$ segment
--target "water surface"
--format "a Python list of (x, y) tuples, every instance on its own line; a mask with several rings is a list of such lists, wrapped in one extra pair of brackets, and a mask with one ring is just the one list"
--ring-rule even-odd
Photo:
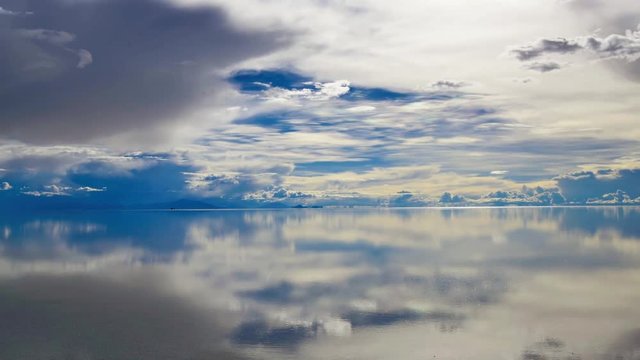
[(483, 359), (640, 359), (640, 207), (600, 208), (407, 209), (329, 209), (249, 211), (160, 212), (100, 212), (1, 216), (0, 230), (0, 359)]

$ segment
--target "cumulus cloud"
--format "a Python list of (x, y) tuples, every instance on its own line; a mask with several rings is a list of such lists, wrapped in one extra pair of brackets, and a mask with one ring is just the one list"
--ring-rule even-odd
[(591, 36), (585, 37), (581, 39), (584, 44), (583, 48), (590, 50), (602, 58), (609, 59), (614, 58), (626, 60), (630, 62), (638, 60), (640, 57), (640, 24), (636, 31), (628, 30), (623, 34), (612, 34), (605, 37)]
[[(11, 16), (0, 24), (0, 78), (4, 79), (0, 85), (0, 136), (36, 143), (77, 143), (143, 129), (147, 133), (160, 130), (159, 125), (171, 127), (177, 116), (185, 114), (202, 101), (213, 98), (224, 84), (211, 74), (215, 71), (240, 61), (275, 50), (287, 43), (288, 35), (283, 32), (270, 31), (250, 32), (231, 25), (222, 11), (213, 7), (179, 7), (166, 2), (149, 0), (77, 1), (12, 1), (6, 1), (8, 9), (19, 8), (34, 12), (29, 16)], [(182, 65), (187, 60), (191, 66)]]
[(623, 190), (618, 190), (614, 193), (603, 194), (601, 198), (592, 198), (587, 200), (587, 204), (597, 205), (623, 205), (640, 204), (640, 197), (633, 199)]
[(7, 191), (12, 189), (13, 188), (11, 184), (8, 182), (1, 182), (0, 185), (0, 191)]
[(392, 207), (418, 207), (434, 205), (436, 202), (431, 199), (423, 194), (415, 194), (409, 191), (400, 191), (396, 195), (391, 197), (386, 205)]
[[(629, 62), (634, 62), (640, 58), (640, 24), (636, 30), (627, 30), (622, 34), (611, 34), (603, 37), (598, 35), (582, 36), (572, 38), (540, 39), (531, 44), (510, 48), (509, 53), (517, 59), (521, 61), (529, 61), (551, 54), (565, 55), (584, 50), (589, 51), (597, 57), (601, 59), (616, 59), (625, 60)], [(527, 66), (530, 69), (537, 70), (543, 72), (554, 70), (560, 68), (560, 65), (554, 62), (542, 62), (538, 63), (533, 63)]]
[(640, 169), (622, 169), (618, 170), (585, 171), (572, 173), (558, 177), (555, 179), (563, 195), (570, 201), (584, 203), (589, 201), (594, 202), (615, 200), (620, 199), (625, 200), (625, 195), (632, 199), (640, 197)]
[(464, 197), (460, 195), (452, 194), (450, 192), (446, 192), (444, 193), (443, 193), (439, 200), (440, 205), (441, 204), (460, 204), (465, 202), (465, 198)]
[(499, 190), (485, 195), (477, 202), (484, 205), (495, 205), (499, 206), (506, 205), (518, 205), (522, 206), (539, 205), (562, 205), (567, 201), (557, 188), (551, 188), (549, 189), (538, 186), (533, 188), (523, 186), (520, 191), (507, 191)]
[(339, 97), (348, 93), (350, 89), (350, 82), (345, 80), (338, 80), (338, 81), (322, 83), (320, 82), (309, 84), (311, 87), (299, 89), (287, 89), (276, 87), (267, 86), (265, 91), (262, 93), (262, 97), (266, 100), (275, 101), (282, 101), (299, 99), (304, 100), (327, 100)]
[(257, 192), (246, 194), (243, 197), (244, 200), (249, 200), (263, 202), (272, 202), (299, 201), (303, 201), (307, 199), (313, 199), (314, 195), (298, 191), (291, 190), (284, 186), (269, 186), (265, 189)]

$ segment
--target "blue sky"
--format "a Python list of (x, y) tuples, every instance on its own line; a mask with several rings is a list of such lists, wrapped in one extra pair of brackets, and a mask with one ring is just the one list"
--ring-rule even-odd
[(181, 199), (199, 200), (220, 207), (319, 205), (417, 206), (432, 205), (519, 205), (640, 203), (640, 128), (636, 126), (640, 109), (640, 3), (631, 0), (453, 1), (324, 1), (110, 0), (69, 1), (0, 0), (0, 79), (0, 198), (4, 207), (104, 207), (161, 204)]

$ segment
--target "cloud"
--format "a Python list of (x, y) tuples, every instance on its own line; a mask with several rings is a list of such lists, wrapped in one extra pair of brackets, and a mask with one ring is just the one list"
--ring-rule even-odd
[(444, 80), (440, 80), (431, 84), (431, 87), (438, 89), (458, 89), (470, 85), (465, 82), (460, 81)]
[(37, 190), (29, 191), (23, 191), (22, 194), (30, 196), (39, 197), (67, 196), (71, 196), (70, 192), (72, 188), (68, 186), (65, 186), (54, 184), (50, 185), (45, 185), (42, 191)]
[(16, 13), (12, 11), (5, 9), (4, 8), (0, 6), (0, 16), (5, 15), (16, 15)]
[(391, 196), (387, 203), (382, 202), (381, 205), (385, 205), (391, 207), (420, 207), (433, 205), (435, 202), (431, 199), (423, 194), (415, 194), (408, 191), (399, 191), (395, 196)]
[(84, 68), (89, 65), (93, 62), (93, 57), (91, 53), (87, 50), (83, 49), (79, 49), (77, 53), (78, 53), (79, 60), (77, 66), (77, 67), (81, 69)]
[(27, 17), (12, 17), (0, 25), (0, 47), (4, 48), (0, 56), (0, 77), (4, 79), (0, 86), (0, 136), (36, 143), (81, 143), (118, 134), (145, 130), (146, 134), (165, 131), (175, 126), (183, 126), (185, 118), (176, 123), (176, 117), (186, 115), (205, 100), (211, 101), (225, 84), (212, 74), (227, 66), (280, 48), (288, 42), (287, 33), (274, 31), (251, 32), (240, 29), (231, 24), (220, 9), (213, 7), (177, 7), (166, 2), (149, 0), (77, 1), (31, 1), (26, 2), (8, 1), (8, 5), (15, 3), (34, 13)]
[(505, 175), (509, 172), (506, 170), (494, 170), (489, 173), (492, 175)]
[[(597, 35), (581, 36), (569, 39), (564, 38), (550, 39), (540, 39), (531, 44), (512, 48), (508, 52), (520, 61), (528, 61), (539, 58), (544, 55), (553, 54), (565, 55), (574, 53), (578, 51), (585, 50), (589, 51), (601, 59), (619, 59), (634, 62), (640, 58), (640, 24), (636, 30), (626, 30), (624, 34), (612, 34), (602, 37)], [(560, 68), (559, 64), (551, 62), (535, 63), (528, 65), (528, 68), (544, 72), (554, 70)]]
[(143, 162), (142, 165), (129, 169), (123, 168), (116, 164), (104, 161), (92, 161), (81, 164), (70, 169), (64, 179), (71, 184), (78, 184), (81, 193), (90, 198), (92, 202), (131, 205), (157, 203), (183, 198), (188, 192), (188, 173), (195, 170), (193, 166), (179, 164), (172, 161), (156, 161), (152, 160)]
[(547, 189), (539, 186), (534, 188), (524, 187), (519, 191), (496, 191), (485, 195), (476, 202), (483, 205), (501, 206), (508, 205), (530, 206), (549, 205), (562, 205), (566, 203), (566, 200), (563, 195), (559, 193), (558, 189), (553, 188)]
[(76, 36), (73, 34), (64, 31), (60, 31), (44, 29), (19, 29), (15, 31), (17, 35), (27, 39), (34, 40), (43, 41), (55, 45), (64, 45), (69, 43), (75, 40)]
[(293, 71), (282, 69), (270, 69), (260, 70), (246, 69), (237, 71), (230, 75), (227, 80), (236, 86), (240, 91), (250, 93), (257, 92), (261, 92), (269, 88), (279, 88), (289, 90), (295, 90), (308, 89), (312, 88), (313, 82), (311, 77), (305, 76)]
[(13, 188), (11, 184), (8, 182), (4, 182), (0, 183), (0, 191), (7, 191), (12, 189)]
[[(353, 85), (347, 80), (338, 80), (326, 82), (316, 81), (312, 78), (293, 71), (282, 69), (260, 70), (249, 70), (238, 70), (227, 79), (243, 93), (260, 95), (267, 100), (284, 100), (292, 98), (298, 98), (316, 100), (325, 100), (335, 98), (339, 98), (350, 101), (411, 101), (421, 97), (419, 93), (399, 91), (383, 88), (376, 88)], [(439, 94), (444, 100), (451, 97)]]
[(563, 67), (561, 65), (555, 62), (549, 61), (551, 62), (534, 62), (530, 64), (525, 65), (526, 69), (537, 71), (543, 73), (549, 72), (560, 69)]
[(636, 31), (627, 30), (624, 35), (618, 34), (612, 34), (605, 37), (591, 36), (582, 38), (585, 48), (595, 53), (601, 58), (610, 59), (614, 58), (619, 59), (624, 59), (630, 62), (637, 61), (640, 57), (640, 24)]
[[(356, 86), (352, 86), (350, 90), (343, 98), (352, 101), (362, 101), (366, 100), (373, 101), (411, 101), (419, 98), (419, 93), (398, 91), (384, 88), (373, 88)], [(444, 95), (440, 95), (444, 100), (448, 97)]]
[(582, 171), (560, 176), (555, 179), (562, 194), (570, 201), (584, 203), (592, 199), (591, 202), (608, 202), (620, 200), (623, 202), (627, 195), (631, 200), (640, 197), (640, 169), (622, 169), (616, 170)]
[(83, 192), (102, 192), (107, 190), (107, 188), (106, 187), (100, 188), (94, 188), (87, 186), (83, 186), (78, 188), (77, 187), (76, 191)]
[(601, 198), (592, 198), (587, 200), (587, 204), (598, 205), (625, 205), (640, 204), (640, 197), (633, 199), (623, 190), (618, 190), (614, 193), (603, 194)]
[(341, 96), (348, 93), (350, 89), (350, 83), (345, 80), (337, 80), (339, 81), (325, 83), (317, 82), (310, 84), (310, 87), (299, 89), (286, 89), (275, 87), (267, 87), (261, 96), (268, 101), (284, 101), (293, 99), (314, 100), (327, 100), (340, 97)]
[(520, 61), (526, 61), (534, 59), (546, 54), (552, 53), (555, 54), (570, 54), (582, 49), (584, 48), (573, 39), (558, 38), (556, 39), (540, 39), (531, 44), (512, 48), (508, 51)]
[(439, 200), (440, 205), (441, 204), (457, 204), (464, 203), (466, 199), (462, 196), (449, 193), (451, 192), (446, 192), (444, 193), (443, 193)]
[(245, 194), (243, 197), (246, 200), (252, 200), (262, 202), (281, 202), (289, 200), (298, 201), (303, 201), (307, 199), (313, 199), (314, 195), (305, 193), (300, 191), (293, 191), (283, 186), (268, 186), (266, 189), (258, 191), (259, 192)]

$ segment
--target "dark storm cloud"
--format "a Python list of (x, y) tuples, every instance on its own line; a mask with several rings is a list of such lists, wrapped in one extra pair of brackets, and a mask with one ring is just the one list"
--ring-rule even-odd
[(105, 189), (105, 192), (97, 192), (85, 195), (91, 196), (93, 201), (98, 201), (129, 205), (136, 204), (145, 204), (179, 199), (187, 193), (187, 172), (196, 170), (192, 167), (168, 161), (160, 161), (142, 167), (129, 170), (124, 170), (108, 162), (92, 161), (80, 165), (70, 170), (66, 175), (66, 179), (71, 183), (77, 186), (98, 189)]
[(284, 33), (252, 33), (233, 27), (223, 12), (215, 8), (179, 8), (162, 1), (146, 0), (64, 1), (60, 0), (0, 0), (3, 9), (16, 15), (0, 15), (0, 105), (0, 135), (38, 143), (79, 142), (132, 130), (149, 129), (174, 120), (198, 100), (214, 95), (217, 88), (224, 85), (210, 75), (210, 71), (271, 51), (286, 43)]
[(93, 276), (36, 276), (0, 282), (0, 315), (4, 322), (0, 329), (0, 359), (99, 359), (110, 360), (134, 358), (142, 360), (217, 359), (244, 359), (224, 346), (224, 330), (215, 316), (162, 289), (157, 280), (135, 275), (126, 281), (107, 280)]
[(154, 204), (183, 198), (189, 193), (187, 179), (187, 174), (196, 171), (195, 167), (179, 163), (175, 160), (162, 158), (162, 155), (138, 155), (122, 156), (115, 161), (111, 159), (79, 161), (73, 164), (74, 157), (69, 158), (50, 156), (34, 156), (18, 158), (0, 164), (7, 169), (0, 180), (10, 183), (12, 188), (0, 194), (0, 209), (7, 209), (23, 207), (35, 209), (49, 207), (59, 208), (116, 207)]
[(235, 329), (231, 336), (231, 340), (235, 343), (243, 345), (263, 345), (275, 347), (292, 349), (298, 346), (305, 341), (312, 339), (316, 336), (317, 328), (317, 324), (308, 325), (296, 324), (285, 324), (277, 326), (272, 325), (262, 318), (257, 320), (249, 321), (242, 324)]
[(614, 194), (619, 190), (624, 191), (631, 199), (640, 197), (640, 169), (623, 169), (621, 170), (601, 170), (596, 172), (588, 171), (579, 172), (566, 175), (555, 178), (562, 194), (570, 201), (585, 202), (590, 199), (598, 199), (608, 194)]

